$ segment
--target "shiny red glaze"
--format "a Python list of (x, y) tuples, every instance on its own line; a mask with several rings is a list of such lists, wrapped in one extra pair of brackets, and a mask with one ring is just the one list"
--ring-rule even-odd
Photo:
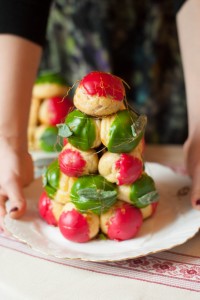
[(112, 75), (111, 74), (102, 72), (95, 71), (90, 73), (83, 78), (80, 83), (80, 86), (83, 86), (87, 93), (92, 96), (95, 95), (99, 96), (99, 97), (103, 96), (104, 97), (111, 96), (114, 100), (118, 101), (122, 101), (124, 99), (125, 93), (125, 89), (122, 81), (119, 77)]
[(143, 164), (141, 160), (136, 157), (132, 156), (128, 154), (123, 153), (122, 155), (121, 153), (119, 160), (116, 161), (115, 166), (115, 167), (118, 172), (117, 180), (118, 180), (117, 184), (119, 185), (130, 184), (136, 181), (141, 175), (143, 171)]
[(41, 195), (39, 199), (38, 207), (40, 216), (50, 225), (58, 226), (56, 225), (58, 225), (57, 221), (54, 216), (52, 210), (52, 201), (47, 195), (45, 191), (41, 194)]
[(78, 177), (82, 175), (86, 164), (86, 162), (83, 158), (80, 152), (75, 150), (69, 149), (65, 149), (59, 154), (58, 159), (61, 172), (62, 172), (66, 175), (72, 177)]
[(63, 212), (60, 217), (58, 225), (61, 232), (64, 237), (70, 240), (75, 242), (82, 243), (89, 241), (89, 227), (88, 223), (86, 219), (81, 213), (74, 209), (70, 210), (72, 211)]
[(121, 241), (130, 239), (134, 237), (138, 232), (142, 225), (143, 221), (142, 213), (141, 213), (139, 209), (127, 203), (124, 203), (122, 207), (116, 209), (113, 216), (110, 219), (109, 225), (108, 226), (108, 230), (107, 234), (110, 239)]
[(55, 125), (64, 122), (66, 115), (72, 110), (73, 106), (73, 104), (71, 100), (67, 97), (63, 98), (64, 97), (54, 97), (46, 100), (48, 103), (47, 113), (49, 117), (49, 125)]

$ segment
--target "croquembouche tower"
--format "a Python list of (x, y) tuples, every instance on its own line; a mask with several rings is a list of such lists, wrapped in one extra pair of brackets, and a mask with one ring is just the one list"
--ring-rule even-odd
[(94, 71), (85, 76), (79, 83), (76, 89), (73, 100), (75, 109), (67, 115), (64, 123), (58, 125), (58, 135), (65, 139), (65, 144), (55, 161), (50, 164), (43, 175), (43, 184), (44, 190), (39, 200), (39, 212), (42, 218), (50, 225), (58, 226), (60, 233), (67, 239), (74, 242), (87, 242), (103, 234), (106, 238), (120, 241), (127, 240), (135, 237), (140, 229), (145, 219), (153, 215), (158, 203), (158, 195), (153, 178), (146, 173), (143, 155), (144, 147), (144, 136), (147, 119), (145, 115), (139, 115), (127, 105), (124, 83), (122, 79), (108, 73)]

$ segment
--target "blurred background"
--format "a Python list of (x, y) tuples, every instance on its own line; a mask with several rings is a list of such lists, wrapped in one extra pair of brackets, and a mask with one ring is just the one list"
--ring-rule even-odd
[[(135, 1), (131, 0), (117, 1), (84, 0), (80, 1), (70, 0), (55, 0), (52, 4), (48, 25), (47, 38), (39, 73), (46, 70), (60, 73), (65, 79), (67, 85), (71, 86), (92, 70), (99, 70), (112, 73), (122, 78), (130, 87), (126, 89), (128, 102), (140, 112), (148, 115), (148, 125), (146, 131), (146, 139), (148, 143), (171, 144), (182, 144), (187, 136), (187, 119), (184, 82), (177, 34), (176, 15), (178, 9), (183, 1), (163, 0), (165, 1), (151, 0)], [(73, 99), (73, 89), (69, 94)]]

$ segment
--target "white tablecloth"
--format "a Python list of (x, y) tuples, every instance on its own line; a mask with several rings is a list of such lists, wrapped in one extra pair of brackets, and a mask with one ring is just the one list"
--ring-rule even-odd
[(175, 248), (171, 250), (138, 259), (120, 262), (104, 263), (87, 262), (76, 260), (64, 260), (42, 255), (34, 251), (24, 244), (11, 240), (2, 236), (0, 238), (0, 299), (5, 300), (25, 300), (32, 299), (37, 300), (50, 299), (50, 300), (79, 299), (160, 299), (192, 300), (199, 299), (200, 285), (200, 233), (194, 238), (183, 245)]

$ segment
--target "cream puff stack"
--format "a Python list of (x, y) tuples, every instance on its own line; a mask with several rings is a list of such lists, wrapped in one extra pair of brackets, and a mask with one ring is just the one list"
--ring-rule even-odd
[(58, 135), (66, 141), (56, 160), (48, 167), (43, 177), (44, 191), (39, 200), (39, 211), (42, 218), (49, 224), (59, 227), (61, 233), (65, 238), (75, 242), (87, 242), (103, 233), (106, 238), (121, 241), (133, 238), (137, 235), (145, 219), (154, 214), (158, 201), (158, 195), (153, 178), (146, 173), (143, 156), (144, 148), (144, 134), (147, 120), (145, 116), (138, 114), (127, 106), (123, 79), (108, 73), (94, 71), (88, 74), (80, 81), (74, 95), (73, 101), (75, 109), (67, 114), (65, 120), (57, 125)]

